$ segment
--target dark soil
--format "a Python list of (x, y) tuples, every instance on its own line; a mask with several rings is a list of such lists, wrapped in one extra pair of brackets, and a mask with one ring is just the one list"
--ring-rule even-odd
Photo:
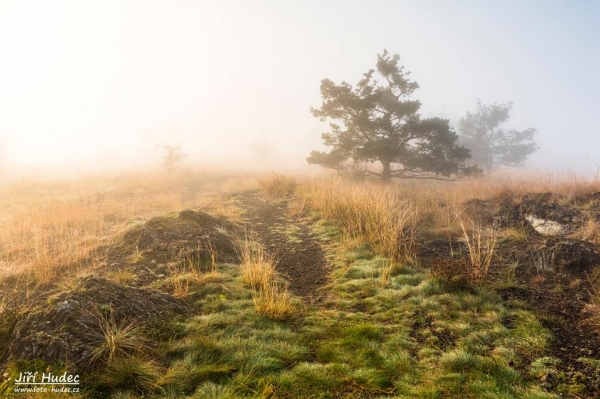
[(26, 316), (17, 322), (10, 341), (9, 360), (41, 359), (47, 362), (73, 362), (82, 367), (87, 367), (93, 350), (103, 341), (101, 323), (102, 319), (113, 320), (116, 325), (123, 326), (130, 323), (151, 328), (164, 327), (164, 321), (187, 312), (188, 306), (182, 301), (161, 291), (123, 286), (102, 278), (91, 276), (81, 279), (73, 290), (63, 292), (49, 298), (45, 303), (41, 303), (31, 309)]
[[(516, 266), (512, 271), (512, 285), (496, 290), (503, 300), (521, 300), (539, 314), (544, 326), (552, 332), (553, 339), (545, 355), (561, 360), (555, 367), (556, 371), (544, 377), (542, 382), (546, 388), (567, 397), (586, 398), (600, 398), (600, 367), (591, 363), (600, 360), (600, 336), (586, 323), (588, 316), (584, 311), (594, 289), (590, 280), (594, 276), (593, 268), (600, 265), (600, 251), (597, 245), (571, 236), (582, 224), (584, 212), (578, 206), (600, 198), (600, 193), (570, 200), (548, 193), (526, 194), (520, 201), (508, 195), (484, 201), (476, 199), (467, 202), (463, 208), (468, 217), (501, 229), (515, 227), (525, 230), (527, 238), (521, 241), (501, 240), (496, 247), (496, 256), (491, 266), (488, 283), (501, 285), (508, 280), (509, 266)], [(424, 266), (432, 266), (433, 273), (452, 278), (468, 273), (468, 250), (463, 242), (449, 242), (447, 238), (430, 237), (425, 240), (421, 253)], [(563, 224), (566, 228), (562, 235), (549, 237), (539, 234), (526, 222), (526, 214)], [(589, 206), (585, 213), (598, 220), (598, 209)], [(511, 328), (511, 320), (505, 320), (506, 327)], [(589, 363), (583, 358), (592, 359)]]
[(329, 269), (317, 237), (312, 233), (309, 220), (300, 216), (289, 216), (287, 210), (287, 200), (268, 200), (258, 191), (252, 191), (238, 195), (239, 203), (245, 208), (245, 224), (248, 232), (256, 234), (258, 239), (277, 260), (276, 268), (289, 282), (290, 291), (311, 303), (318, 303), (323, 301), (325, 295), (321, 289), (329, 280)]
[[(560, 223), (567, 226), (571, 233), (583, 224), (583, 212), (577, 208), (564, 197), (550, 193), (533, 193), (524, 195), (519, 201), (513, 195), (506, 193), (495, 198), (487, 200), (474, 199), (466, 202), (463, 209), (466, 215), (475, 220), (480, 220), (486, 224), (492, 224), (501, 228), (516, 226), (522, 227), (527, 225), (525, 221), (525, 216), (530, 215), (535, 217)], [(528, 229), (531, 233), (534, 229)]]
[(117, 270), (125, 268), (135, 273), (136, 279), (132, 284), (139, 286), (148, 285), (157, 279), (168, 274), (167, 262), (187, 262), (192, 261), (207, 264), (211, 264), (213, 255), (216, 262), (224, 262), (237, 263), (239, 259), (237, 254), (235, 241), (243, 235), (241, 228), (222, 218), (214, 217), (203, 212), (184, 210), (180, 212), (165, 216), (153, 218), (142, 224), (135, 225), (125, 232), (121, 238), (108, 245), (106, 249), (106, 264), (110, 270)]
[(547, 389), (555, 390), (562, 385), (561, 393), (568, 392), (571, 385), (580, 385), (576, 392), (586, 398), (600, 398), (600, 370), (580, 360), (584, 358), (600, 360), (600, 337), (586, 326), (584, 308), (589, 299), (589, 295), (583, 282), (577, 287), (561, 287), (564, 282), (559, 276), (548, 276), (544, 281), (532, 284), (525, 288), (512, 287), (498, 290), (498, 294), (505, 300), (514, 299), (520, 300), (526, 303), (539, 314), (544, 326), (552, 332), (553, 339), (546, 355), (559, 359), (560, 363), (556, 366), (557, 372), (547, 378), (545, 382)]

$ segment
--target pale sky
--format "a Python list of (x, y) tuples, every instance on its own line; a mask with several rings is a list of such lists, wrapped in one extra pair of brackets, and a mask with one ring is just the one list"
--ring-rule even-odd
[(320, 135), (328, 127), (310, 114), (310, 106), (320, 106), (319, 82), (325, 78), (355, 84), (374, 63), (384, 48), (401, 56), (401, 62), (420, 85), (414, 96), (422, 102), (422, 116), (441, 116), (455, 123), (468, 111), (474, 111), (478, 98), (485, 102), (514, 102), (512, 116), (506, 126), (519, 129), (538, 128), (537, 141), (542, 148), (530, 158), (529, 166), (540, 167), (596, 169), (600, 164), (599, 112), (600, 94), (600, 1), (482, 1), (391, 1), (305, 0), (301, 1), (217, 0), (213, 1), (1, 0), (0, 5), (0, 145), (7, 163), (29, 166), (68, 165), (77, 167), (88, 161), (113, 165), (156, 162), (158, 144), (181, 145), (190, 160), (223, 160), (261, 164), (260, 158), (249, 150), (256, 141), (269, 141), (275, 149), (270, 166), (276, 169), (281, 159), (290, 164), (301, 164), (312, 149), (322, 149)]

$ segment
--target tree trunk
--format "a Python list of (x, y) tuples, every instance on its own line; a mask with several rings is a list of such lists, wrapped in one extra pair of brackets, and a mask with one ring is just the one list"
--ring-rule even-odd
[(381, 177), (382, 181), (387, 182), (389, 182), (391, 179), (391, 162), (387, 161), (379, 161), (382, 163), (383, 169)]

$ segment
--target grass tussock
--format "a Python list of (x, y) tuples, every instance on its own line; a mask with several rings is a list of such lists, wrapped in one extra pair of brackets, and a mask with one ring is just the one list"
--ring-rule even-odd
[(256, 241), (246, 239), (238, 244), (241, 263), (240, 267), (242, 283), (253, 290), (253, 301), (255, 309), (258, 313), (273, 319), (283, 320), (293, 316), (297, 311), (295, 304), (288, 290), (288, 284), (280, 279), (275, 269), (275, 262), (272, 256), (267, 253), (262, 245)]
[(277, 273), (274, 267), (274, 258), (266, 252), (264, 248), (259, 242), (247, 238), (238, 243), (239, 253), (241, 264), (240, 266), (242, 282), (248, 287), (257, 290), (270, 284), (275, 278)]
[(497, 242), (499, 233), (497, 228), (491, 227), (485, 227), (480, 223), (475, 223), (471, 222), (471, 228), (467, 228), (464, 221), (461, 219), (460, 224), (469, 253), (469, 268), (471, 281), (479, 283), (485, 280), (489, 272), (490, 266), (494, 257)]
[(593, 217), (589, 215), (584, 218), (584, 221), (581, 226), (577, 234), (581, 239), (592, 242), (596, 244), (600, 244), (600, 222)]
[(126, 321), (119, 323), (114, 319), (114, 313), (111, 308), (107, 316), (98, 310), (99, 333), (97, 339), (98, 344), (92, 352), (90, 363), (105, 362), (110, 362), (118, 358), (124, 358), (133, 355), (151, 351), (151, 349), (148, 344), (148, 340), (144, 337), (142, 328), (133, 321)]
[(284, 320), (293, 317), (297, 312), (296, 306), (289, 292), (287, 283), (282, 283), (272, 280), (269, 285), (263, 286), (257, 291), (254, 293), (253, 298), (254, 306), (257, 312), (275, 320)]
[(162, 374), (157, 364), (153, 361), (146, 360), (138, 357), (128, 357), (126, 358), (117, 358), (109, 362), (106, 368), (101, 375), (98, 382), (101, 386), (120, 393), (121, 394), (132, 394), (146, 395), (154, 391), (160, 390), (159, 384)]

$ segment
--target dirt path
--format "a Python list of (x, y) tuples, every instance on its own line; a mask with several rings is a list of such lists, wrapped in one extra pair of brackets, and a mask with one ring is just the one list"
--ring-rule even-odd
[(249, 232), (253, 232), (263, 244), (268, 251), (276, 257), (277, 261), (276, 267), (279, 273), (286, 277), (291, 291), (310, 303), (318, 303), (324, 300), (325, 294), (320, 288), (327, 284), (329, 277), (329, 269), (317, 237), (311, 231), (309, 221), (297, 216), (288, 216), (286, 200), (267, 201), (259, 191), (250, 191), (236, 195), (235, 198), (245, 211), (245, 224)]

